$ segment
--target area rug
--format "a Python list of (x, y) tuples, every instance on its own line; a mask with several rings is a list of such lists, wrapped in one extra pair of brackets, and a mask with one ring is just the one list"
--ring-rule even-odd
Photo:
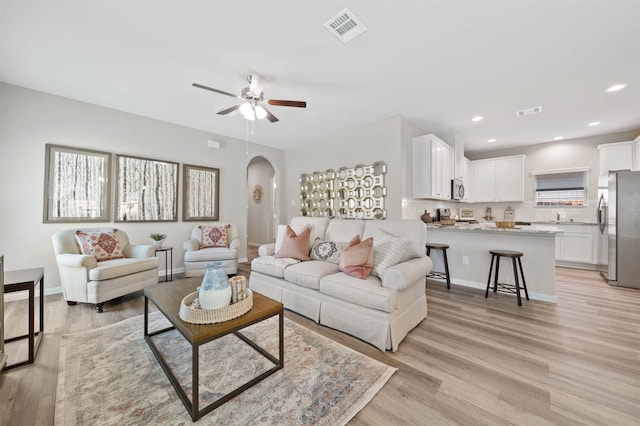
[[(55, 425), (191, 425), (192, 421), (180, 399), (143, 338), (143, 316), (138, 316), (109, 326), (81, 333), (65, 335), (61, 338), (55, 421)], [(368, 403), (389, 379), (396, 369), (350, 349), (285, 318), (285, 367), (203, 417), (197, 423), (204, 425), (252, 425), (259, 424), (282, 425), (343, 425)], [(200, 347), (200, 407), (218, 398), (244, 381), (272, 367), (272, 363), (232, 334)], [(154, 341), (189, 394), (191, 386), (191, 348), (176, 330), (153, 337)], [(277, 357), (277, 316), (244, 329), (243, 333)], [(158, 311), (150, 315), (150, 330), (162, 329), (169, 323)]]

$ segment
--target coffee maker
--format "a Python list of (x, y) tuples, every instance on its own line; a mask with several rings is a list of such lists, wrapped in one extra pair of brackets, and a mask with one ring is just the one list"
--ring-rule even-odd
[(440, 222), (444, 220), (450, 220), (451, 218), (451, 213), (449, 208), (440, 208), (436, 209), (436, 218), (437, 222)]

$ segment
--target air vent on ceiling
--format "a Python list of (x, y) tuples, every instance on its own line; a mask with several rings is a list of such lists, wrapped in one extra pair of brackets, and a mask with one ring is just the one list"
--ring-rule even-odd
[(337, 37), (344, 43), (350, 41), (365, 32), (366, 28), (359, 19), (355, 17), (353, 13), (348, 9), (346, 8), (338, 14), (324, 25), (324, 27)]
[(527, 108), (529, 109), (521, 110), (516, 112), (517, 117), (519, 117), (527, 115), (541, 113), (542, 111), (542, 107), (540, 106), (536, 106), (538, 107)]

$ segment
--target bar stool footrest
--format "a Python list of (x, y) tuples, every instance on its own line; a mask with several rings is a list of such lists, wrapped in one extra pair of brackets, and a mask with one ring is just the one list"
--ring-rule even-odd
[[(499, 283), (497, 283), (497, 290), (493, 292), (499, 292), (504, 293), (517, 294), (517, 292), (515, 284)], [(521, 286), (520, 289), (519, 289), (521, 293), (525, 290)]]
[(426, 275), (427, 278), (438, 279), (447, 280), (447, 276), (446, 272), (442, 272), (434, 271), (436, 272), (431, 272)]

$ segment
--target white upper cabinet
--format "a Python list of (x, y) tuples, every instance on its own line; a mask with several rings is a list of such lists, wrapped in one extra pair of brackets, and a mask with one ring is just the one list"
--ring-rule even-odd
[(633, 141), (621, 142), (598, 145), (597, 148), (599, 151), (599, 176), (607, 176), (609, 171), (624, 170), (631, 170), (633, 166)]
[(472, 161), (473, 175), (472, 181), (473, 193), (473, 202), (524, 202), (524, 155), (511, 156)]
[(463, 160), (463, 174), (462, 178), (465, 190), (464, 196), (461, 201), (468, 202), (474, 202), (472, 187), (473, 187), (472, 181), (473, 183), (473, 164), (470, 160), (465, 157)]
[(412, 142), (413, 153), (412, 157), (413, 185), (413, 198), (422, 198), (447, 200), (451, 198), (451, 180), (453, 176), (453, 148), (433, 134), (430, 134), (414, 138)]

